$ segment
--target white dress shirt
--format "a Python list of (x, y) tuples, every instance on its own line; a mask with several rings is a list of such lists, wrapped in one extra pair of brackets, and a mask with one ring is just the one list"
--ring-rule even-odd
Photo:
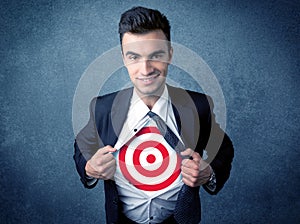
[[(117, 163), (117, 169), (114, 177), (117, 186), (119, 197), (123, 205), (123, 213), (132, 220), (138, 223), (159, 223), (163, 221), (173, 213), (180, 188), (183, 184), (181, 174), (178, 177), (172, 184), (162, 190), (154, 191), (145, 191), (139, 189), (130, 183), (123, 175), (120, 169), (118, 158), (119, 154), (119, 149), (131, 139), (142, 128), (149, 125), (153, 126), (156, 123), (146, 114), (150, 111), (146, 104), (142, 101), (134, 90), (133, 95), (131, 100), (127, 117), (117, 142), (114, 148), (118, 149), (118, 151), (114, 153)], [(181, 140), (178, 132), (175, 118), (171, 102), (170, 101), (167, 86), (165, 86), (164, 92), (152, 108), (152, 112), (153, 112), (160, 116), (177, 136)]]

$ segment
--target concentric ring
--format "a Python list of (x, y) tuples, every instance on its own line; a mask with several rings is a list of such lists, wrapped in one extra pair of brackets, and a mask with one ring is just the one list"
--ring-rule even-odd
[[(119, 166), (122, 173), (126, 179), (138, 189), (146, 191), (156, 191), (161, 190), (169, 186), (177, 179), (180, 174), (181, 157), (172, 149), (167, 144), (165, 145), (159, 141), (159, 139), (164, 141), (157, 128), (155, 127), (144, 127), (136, 134), (136, 138), (121, 148), (119, 154)], [(146, 161), (149, 155), (151, 162)]]

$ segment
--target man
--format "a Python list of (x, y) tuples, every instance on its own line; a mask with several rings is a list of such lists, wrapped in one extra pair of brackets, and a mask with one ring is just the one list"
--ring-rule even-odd
[(119, 25), (119, 30), (123, 60), (129, 74), (133, 87), (93, 99), (90, 106), (90, 119), (88, 123), (76, 137), (74, 158), (77, 170), (85, 187), (92, 188), (96, 185), (99, 179), (104, 180), (106, 219), (107, 223), (200, 223), (200, 208), (199, 187), (203, 186), (208, 193), (213, 194), (219, 192), (229, 177), (233, 155), (233, 147), (229, 138), (215, 122), (211, 99), (203, 94), (172, 87), (166, 84), (168, 66), (171, 62), (173, 51), (170, 42), (170, 27), (168, 19), (158, 11), (141, 7), (135, 7), (122, 14)]

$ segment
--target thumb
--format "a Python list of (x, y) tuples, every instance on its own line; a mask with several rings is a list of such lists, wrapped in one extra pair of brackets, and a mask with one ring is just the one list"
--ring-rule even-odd
[(188, 158), (193, 157), (191, 156), (195, 153), (194, 152), (191, 148), (187, 148), (187, 149), (183, 151), (180, 153), (182, 157)]
[(108, 152), (112, 153), (116, 151), (117, 149), (110, 146), (108, 148)]
[(108, 153), (112, 153), (116, 151), (116, 149), (109, 145), (108, 145), (104, 147), (99, 149), (97, 152), (102, 155), (104, 155)]

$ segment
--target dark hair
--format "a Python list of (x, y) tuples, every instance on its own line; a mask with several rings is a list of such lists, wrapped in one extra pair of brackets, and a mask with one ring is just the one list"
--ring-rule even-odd
[(168, 19), (164, 15), (157, 10), (147, 8), (143, 7), (133, 7), (127, 11), (122, 14), (120, 19), (119, 26), (120, 42), (122, 45), (122, 41), (123, 35), (127, 32), (128, 32), (136, 34), (142, 34), (147, 33), (151, 31), (158, 30), (162, 30), (165, 35), (167, 40), (170, 41), (170, 27), (171, 29)]

